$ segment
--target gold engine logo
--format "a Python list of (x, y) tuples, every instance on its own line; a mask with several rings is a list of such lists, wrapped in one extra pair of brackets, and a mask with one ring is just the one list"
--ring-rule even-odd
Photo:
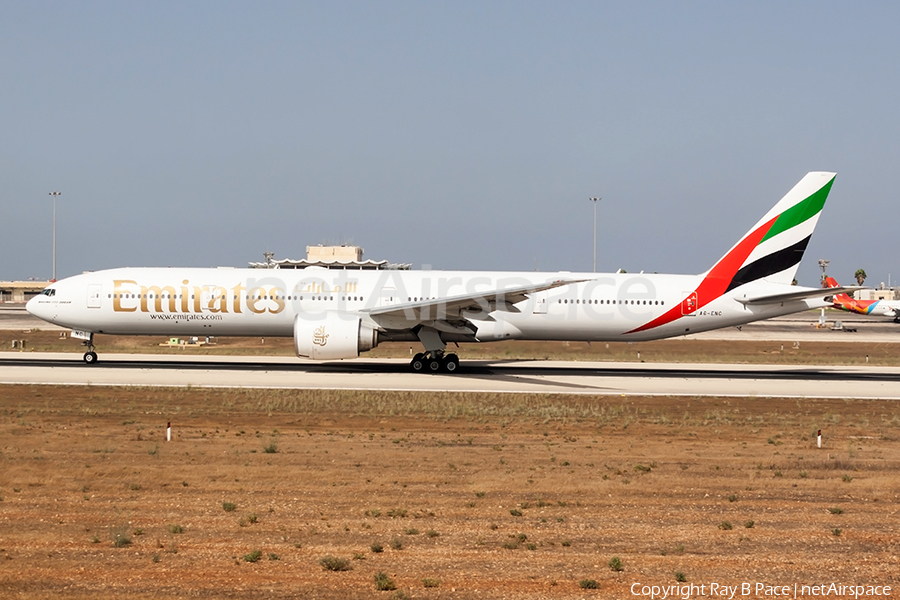
[(319, 346), (323, 346), (324, 347), (327, 343), (328, 335), (325, 331), (325, 327), (324, 325), (315, 329), (313, 333), (313, 343)]

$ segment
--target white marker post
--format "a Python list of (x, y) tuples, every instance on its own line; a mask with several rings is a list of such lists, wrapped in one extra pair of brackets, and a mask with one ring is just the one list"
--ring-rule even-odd
[(171, 422), (167, 422), (166, 442), (170, 442), (171, 440)]
[(822, 434), (821, 430), (818, 430), (817, 439), (817, 446), (820, 450), (822, 447)]

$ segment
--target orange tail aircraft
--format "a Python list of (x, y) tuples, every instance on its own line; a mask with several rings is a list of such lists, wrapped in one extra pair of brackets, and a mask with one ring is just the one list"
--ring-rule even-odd
[[(890, 317), (894, 318), (894, 321), (900, 323), (900, 301), (874, 300), (856, 300), (846, 293), (839, 293), (833, 296), (833, 308), (844, 310), (850, 312), (866, 315), (874, 315)], [(826, 277), (822, 287), (831, 288), (841, 287), (833, 277)]]

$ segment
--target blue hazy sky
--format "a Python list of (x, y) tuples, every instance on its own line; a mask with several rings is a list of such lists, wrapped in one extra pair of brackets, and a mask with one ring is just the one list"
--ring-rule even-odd
[(592, 270), (592, 196), (598, 196), (598, 270), (698, 273), (708, 268), (809, 170), (834, 170), (839, 175), (799, 272), (801, 284), (817, 285), (819, 257), (833, 261), (829, 273), (846, 283), (860, 266), (868, 271), (870, 284), (900, 280), (897, 185), (892, 180), (900, 162), (900, 4), (885, 2), (254, 2), (9, 2), (0, 3), (0, 217), (3, 234), (0, 279), (49, 278), (51, 270), (51, 189), (63, 192), (58, 205), (58, 276), (117, 266), (244, 266), (270, 249), (279, 257), (303, 258), (307, 244), (351, 242), (365, 247), (367, 258), (431, 265), (434, 269)]

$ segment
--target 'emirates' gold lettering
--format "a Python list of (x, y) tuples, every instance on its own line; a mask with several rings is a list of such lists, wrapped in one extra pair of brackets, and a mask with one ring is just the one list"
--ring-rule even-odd
[[(113, 312), (201, 313), (205, 312), (242, 314), (244, 308), (255, 314), (278, 314), (286, 310), (288, 297), (284, 288), (263, 286), (248, 288), (243, 282), (231, 287), (193, 285), (185, 278), (180, 286), (168, 285), (143, 285), (134, 280), (113, 280)], [(357, 294), (357, 282), (346, 282), (342, 285), (329, 286), (326, 282), (299, 284), (292, 293), (323, 294)]]
[(128, 284), (135, 286), (137, 285), (136, 281), (130, 280), (113, 280), (113, 308), (115, 312), (132, 312), (136, 310), (136, 306), (127, 307), (122, 305), (122, 301), (127, 291), (130, 297), (132, 291), (125, 287)]

